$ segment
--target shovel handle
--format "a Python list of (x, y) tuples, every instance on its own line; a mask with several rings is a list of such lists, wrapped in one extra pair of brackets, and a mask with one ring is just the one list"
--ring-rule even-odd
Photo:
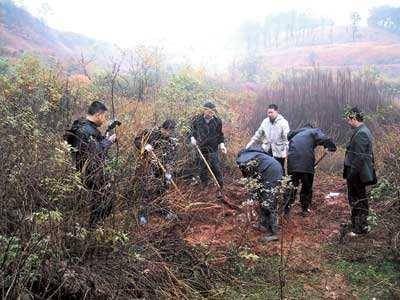
[(199, 145), (195, 145), (196, 148), (198, 152), (205, 164), (215, 183), (218, 187), (219, 188), (221, 188), (220, 184), (219, 184), (217, 179), (212, 170), (209, 164), (204, 156), (202, 152), (198, 146)]

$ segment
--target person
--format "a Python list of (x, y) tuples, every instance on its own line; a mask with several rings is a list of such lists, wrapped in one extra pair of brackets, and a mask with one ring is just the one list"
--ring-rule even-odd
[(153, 129), (146, 129), (144, 130), (134, 138), (134, 145), (141, 155), (141, 163), (142, 173), (140, 178), (142, 205), (141, 211), (139, 213), (139, 221), (142, 225), (148, 223), (148, 215), (146, 211), (149, 202), (156, 197), (160, 196), (169, 188), (173, 175), (172, 166), (176, 158), (176, 144), (173, 136), (176, 126), (175, 120), (167, 119), (163, 123), (159, 128)]
[(366, 186), (376, 184), (377, 179), (375, 175), (373, 145), (373, 137), (367, 126), (363, 123), (364, 117), (362, 112), (358, 107), (354, 107), (345, 113), (347, 122), (353, 130), (350, 140), (346, 148), (343, 177), (347, 180), (348, 195), (348, 199), (351, 210), (351, 226), (352, 230), (349, 235), (353, 236), (360, 234), (366, 234), (368, 231), (368, 223), (367, 218), (369, 214), (369, 210), (368, 197), (366, 191)]
[(277, 240), (277, 233), (278, 229), (277, 220), (277, 193), (276, 189), (279, 187), (283, 174), (281, 164), (275, 159), (269, 155), (261, 148), (255, 148), (251, 147), (240, 151), (237, 157), (236, 162), (242, 173), (243, 177), (256, 180), (257, 182), (250, 184), (251, 201), (259, 200), (260, 204), (260, 228), (266, 229), (271, 234), (264, 237), (264, 241), (270, 241)]
[(284, 174), (285, 172), (285, 159), (287, 155), (288, 145), (287, 135), (290, 130), (288, 122), (279, 112), (277, 104), (271, 104), (268, 106), (267, 115), (268, 117), (263, 120), (260, 126), (245, 148), (249, 148), (256, 143), (261, 143), (262, 148), (268, 153), (276, 159), (281, 164)]
[[(216, 116), (216, 107), (213, 101), (209, 100), (204, 103), (202, 113), (194, 117), (191, 123), (190, 140), (191, 144), (195, 147), (199, 147), (199, 148), (210, 167), (217, 180), (219, 187), (217, 194), (218, 199), (224, 196), (222, 194), (223, 184), (223, 176), (221, 171), (220, 160), (218, 149), (223, 153), (226, 154), (227, 150), (224, 143), (224, 135), (222, 129), (222, 120)], [(200, 179), (204, 187), (207, 186), (209, 182), (209, 171), (204, 161), (198, 152), (197, 162), (197, 166), (199, 170)]]
[(72, 125), (70, 130), (67, 131), (63, 138), (71, 145), (71, 152), (76, 168), (81, 174), (84, 186), (88, 189), (90, 197), (89, 203), (90, 213), (89, 227), (93, 228), (111, 213), (113, 204), (112, 200), (108, 193), (110, 186), (110, 181), (105, 171), (105, 167), (107, 156), (107, 152), (111, 146), (116, 140), (116, 134), (109, 134), (103, 135), (98, 128), (107, 122), (107, 108), (101, 101), (94, 101), (89, 106), (86, 117), (75, 120)]
[(288, 173), (291, 177), (291, 181), (293, 186), (289, 193), (289, 197), (285, 206), (285, 214), (289, 214), (291, 207), (294, 203), (299, 185), (301, 184), (300, 200), (303, 216), (306, 216), (310, 212), (309, 208), (312, 200), (314, 175), (315, 171), (315, 148), (318, 146), (322, 146), (329, 151), (336, 152), (336, 146), (328, 136), (323, 133), (321, 129), (315, 128), (310, 124), (306, 124), (304, 127), (294, 131), (290, 131), (288, 135), (289, 146), (287, 164)]

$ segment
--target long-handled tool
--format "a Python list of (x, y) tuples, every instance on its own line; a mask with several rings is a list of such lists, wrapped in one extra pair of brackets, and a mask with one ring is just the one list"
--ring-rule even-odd
[(318, 164), (325, 158), (328, 153), (328, 151), (325, 151), (324, 153), (317, 161), (314, 165), (314, 168), (317, 167)]
[[(214, 182), (219, 189), (221, 189), (221, 186), (218, 181), (210, 166), (208, 162), (204, 156), (198, 145), (195, 145), (196, 148), (199, 154), (206, 166), (214, 181)], [(221, 201), (231, 208), (237, 210), (242, 210), (236, 205), (231, 203), (225, 199), (223, 195), (222, 196)]]
[(197, 144), (195, 146), (199, 154), (206, 166), (213, 179), (215, 184), (216, 184), (218, 188), (222, 188), (221, 187), (219, 183), (210, 166)]
[[(152, 156), (154, 160), (155, 159), (159, 166), (166, 175), (168, 173), (166, 169), (156, 155), (153, 150), (148, 150)], [(177, 191), (182, 200), (184, 200), (182, 193), (172, 178), (169, 180), (174, 187)]]

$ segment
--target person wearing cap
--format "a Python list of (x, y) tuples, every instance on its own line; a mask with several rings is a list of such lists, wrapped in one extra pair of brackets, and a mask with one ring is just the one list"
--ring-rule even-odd
[[(190, 140), (192, 145), (199, 148), (207, 161), (218, 182), (220, 188), (218, 191), (217, 197), (222, 197), (223, 179), (220, 163), (219, 149), (222, 153), (226, 154), (227, 150), (224, 143), (224, 135), (222, 129), (222, 120), (216, 116), (216, 107), (213, 101), (209, 100), (204, 103), (203, 108), (203, 112), (193, 118), (191, 123)], [(202, 158), (198, 154), (197, 163), (201, 182), (205, 187), (209, 182), (210, 178), (208, 169)]]
[(288, 122), (279, 112), (277, 104), (271, 104), (268, 106), (267, 115), (268, 117), (263, 120), (260, 126), (253, 136), (250, 141), (245, 147), (248, 148), (257, 143), (261, 143), (261, 147), (269, 154), (281, 163), (282, 168), (285, 174), (285, 159), (287, 155), (288, 143), (287, 136), (290, 130)]
[(363, 114), (356, 106), (345, 112), (345, 117), (348, 123), (351, 127), (353, 131), (349, 143), (347, 144), (344, 163), (344, 168), (343, 177), (347, 180), (348, 195), (348, 199), (351, 210), (351, 220), (352, 230), (350, 233), (351, 236), (368, 233), (368, 223), (367, 219), (369, 214), (369, 210), (368, 197), (366, 191), (366, 186), (376, 184), (377, 180), (374, 166), (373, 137), (371, 132), (363, 122), (364, 118)]
[(242, 176), (248, 180), (254, 180), (248, 182), (247, 186), (249, 189), (251, 201), (260, 201), (260, 224), (257, 228), (270, 232), (270, 235), (265, 236), (262, 240), (267, 241), (278, 240), (277, 233), (278, 229), (277, 218), (277, 193), (283, 173), (281, 165), (278, 161), (269, 155), (260, 147), (257, 148), (251, 147), (250, 148), (241, 150), (238, 154), (236, 162), (242, 172)]
[(315, 148), (318, 146), (322, 146), (329, 151), (333, 152), (336, 151), (336, 146), (329, 137), (318, 128), (314, 128), (311, 124), (307, 123), (304, 127), (294, 131), (290, 131), (288, 135), (289, 145), (287, 164), (288, 173), (291, 177), (291, 181), (293, 186), (288, 196), (287, 202), (285, 206), (285, 214), (289, 214), (291, 206), (294, 203), (299, 185), (301, 184), (300, 199), (303, 217), (305, 216), (310, 212), (309, 208), (311, 204), (313, 192), (313, 185), (315, 169)]
[[(147, 129), (143, 130), (140, 134), (135, 137), (133, 142), (134, 146), (139, 153), (140, 160), (139, 161), (140, 182), (141, 188), (142, 208), (139, 214), (139, 220), (141, 224), (147, 223), (147, 215), (146, 210), (149, 202), (153, 199), (163, 194), (169, 187), (173, 176), (172, 167), (176, 157), (176, 144), (173, 136), (176, 126), (176, 122), (168, 118), (159, 128)], [(163, 171), (159, 164), (159, 162), (163, 165), (167, 172)], [(157, 157), (158, 161), (154, 158), (153, 154)]]

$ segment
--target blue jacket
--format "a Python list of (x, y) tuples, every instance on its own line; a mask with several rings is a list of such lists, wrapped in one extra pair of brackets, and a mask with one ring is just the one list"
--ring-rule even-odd
[(315, 148), (318, 146), (322, 146), (330, 151), (336, 151), (336, 147), (329, 137), (328, 137), (318, 128), (305, 127), (298, 130), (289, 132), (288, 137), (289, 142), (288, 161), (288, 174), (299, 173), (309, 173), (314, 174), (315, 156)]
[(260, 174), (263, 182), (274, 183), (282, 179), (283, 173), (282, 167), (280, 163), (275, 159), (266, 153), (262, 150), (250, 148), (240, 151), (237, 157), (236, 162), (240, 168), (249, 164), (252, 160), (256, 162), (255, 168), (250, 172), (254, 174), (247, 174), (250, 176)]

